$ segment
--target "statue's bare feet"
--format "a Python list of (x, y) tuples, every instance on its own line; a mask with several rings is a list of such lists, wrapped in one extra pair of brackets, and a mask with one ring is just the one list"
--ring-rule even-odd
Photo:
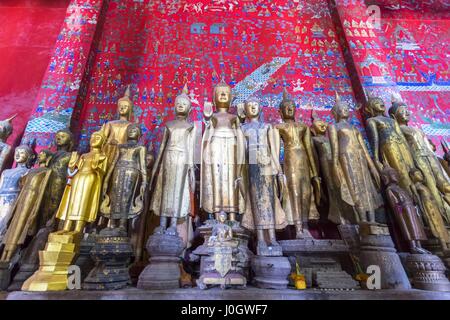
[(278, 247), (281, 245), (275, 240), (277, 239), (271, 239), (270, 244), (270, 245), (274, 247)]
[(416, 254), (431, 254), (431, 252), (423, 248), (415, 246), (411, 248), (411, 253)]
[(165, 230), (165, 234), (171, 235), (172, 236), (176, 236), (178, 234), (177, 231), (176, 227), (170, 227)]
[(164, 234), (165, 232), (165, 228), (161, 226), (159, 226), (154, 229), (154, 234)]
[(303, 239), (312, 238), (312, 236), (308, 229), (304, 229), (300, 230), (297, 229), (296, 235), (296, 239)]

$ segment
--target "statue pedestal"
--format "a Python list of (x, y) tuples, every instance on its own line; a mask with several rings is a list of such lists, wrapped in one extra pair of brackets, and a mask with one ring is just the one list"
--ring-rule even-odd
[(0, 291), (4, 291), (7, 289), (11, 279), (11, 274), (12, 266), (10, 262), (9, 261), (7, 262), (0, 262)]
[(434, 291), (450, 291), (450, 283), (445, 275), (446, 267), (439, 257), (429, 254), (409, 254), (406, 259), (406, 263), (409, 270), (413, 276), (413, 284), (414, 288), (418, 289)]
[(298, 262), (301, 271), (305, 277), (307, 288), (316, 287), (322, 289), (354, 289), (359, 288), (358, 282), (353, 279), (350, 274), (343, 270), (352, 268), (349, 256), (349, 247), (341, 240), (328, 240), (308, 238), (306, 239), (284, 240), (279, 242), (282, 247), (284, 255), (288, 257), (291, 264), (292, 271), (296, 269), (295, 263)]
[(95, 240), (96, 234), (91, 233), (80, 242), (80, 251), (78, 256), (74, 264), (80, 267), (81, 275), (81, 282), (87, 277), (89, 273), (95, 265), (94, 261), (91, 256), (91, 251), (94, 247), (96, 243)]
[(49, 235), (48, 241), (43, 251), (39, 251), (40, 265), (38, 270), (28, 279), (24, 283), (22, 287), (22, 291), (61, 291), (67, 289), (67, 282), (68, 268), (71, 264), (77, 254), (80, 240), (80, 234), (71, 232), (69, 233), (54, 232)]
[(176, 235), (162, 234), (155, 234), (150, 236), (147, 242), (146, 248), (150, 256), (149, 263), (142, 272), (139, 277), (137, 285), (138, 289), (145, 289), (149, 290), (160, 289), (174, 289), (180, 287), (180, 279), (181, 275), (180, 270), (180, 256), (184, 248), (184, 244), (182, 238)]
[(131, 284), (128, 268), (133, 251), (129, 238), (125, 236), (110, 234), (103, 234), (101, 233), (96, 236), (96, 242), (90, 253), (94, 261), (96, 261), (95, 266), (90, 272), (84, 281), (83, 285), (83, 289), (88, 290), (117, 290)]
[[(199, 227), (199, 234), (204, 238), (204, 243), (200, 246), (196, 248), (192, 254), (196, 256), (200, 257), (200, 276), (204, 273), (205, 268), (208, 268), (209, 263), (207, 261), (208, 256), (209, 258), (210, 252), (207, 244), (212, 233), (213, 225), (218, 222), (215, 220), (207, 220), (203, 226)], [(253, 253), (248, 249), (248, 242), (250, 238), (250, 233), (246, 230), (242, 228), (237, 224), (233, 228), (233, 238), (239, 241), (239, 246), (241, 251), (245, 252), (249, 257), (253, 257)], [(250, 275), (250, 263), (251, 259), (247, 259), (242, 266), (243, 275), (248, 279)]]
[(373, 265), (380, 267), (381, 277), (381, 289), (411, 289), (411, 285), (409, 281), (393, 242), (386, 226), (378, 225), (372, 226), (368, 225), (360, 226), (360, 250), (359, 255), (361, 266), (364, 272), (368, 266)]
[(289, 283), (288, 278), (291, 272), (291, 265), (287, 257), (277, 256), (260, 256), (258, 255), (253, 257), (251, 262), (253, 273), (254, 271), (255, 276), (253, 279), (256, 287), (267, 289), (286, 289)]

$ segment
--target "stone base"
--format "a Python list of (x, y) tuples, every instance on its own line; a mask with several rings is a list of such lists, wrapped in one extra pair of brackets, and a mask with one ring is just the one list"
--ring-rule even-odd
[(276, 246), (271, 245), (261, 246), (258, 245), (257, 248), (257, 255), (259, 256), (263, 256), (278, 257), (283, 255), (281, 246), (280, 245)]
[(450, 283), (445, 274), (446, 268), (441, 260), (437, 256), (429, 254), (411, 254), (407, 257), (406, 261), (408, 268), (413, 275), (413, 284), (416, 289), (435, 291), (450, 291)]
[(217, 272), (208, 272), (203, 274), (197, 281), (197, 285), (201, 290), (207, 289), (211, 286), (219, 285), (221, 289), (226, 289), (230, 287), (241, 289), (245, 289), (246, 287), (247, 280), (242, 274), (235, 272), (229, 272), (223, 277)]
[(84, 281), (83, 285), (83, 289), (88, 290), (117, 290), (131, 284), (128, 268), (133, 251), (129, 238), (125, 236), (111, 236), (97, 235), (95, 245), (92, 249), (91, 252), (92, 259), (97, 262), (94, 267)]
[(381, 289), (410, 289), (411, 285), (397, 253), (393, 242), (390, 236), (386, 235), (369, 235), (361, 235), (361, 244), (359, 257), (362, 269), (365, 271), (371, 265), (375, 265), (380, 267), (381, 277)]
[[(296, 270), (296, 261), (299, 265), (300, 271), (305, 277), (306, 283), (308, 288), (315, 287), (326, 289), (343, 289), (354, 288), (357, 284), (347, 272), (343, 270), (344, 266), (349, 270), (349, 247), (341, 240), (296, 239), (294, 240), (288, 240), (280, 241), (285, 256), (288, 256), (291, 264), (292, 270)], [(326, 274), (334, 274), (334, 277), (327, 277)]]
[(251, 263), (253, 271), (255, 275), (253, 279), (256, 287), (267, 289), (286, 289), (289, 283), (288, 278), (291, 272), (291, 266), (288, 257), (276, 257), (258, 256), (254, 256)]
[(148, 290), (157, 289), (157, 290), (166, 289), (179, 288), (181, 275), (180, 268), (180, 256), (184, 248), (183, 239), (176, 235), (164, 234), (154, 234), (148, 239), (146, 248), (150, 256), (149, 263), (139, 276), (137, 287), (140, 289), (144, 289)]
[(0, 262), (0, 291), (3, 291), (7, 289), (11, 279), (11, 269), (12, 267), (10, 263), (8, 262)]
[(95, 263), (91, 255), (91, 251), (95, 245), (95, 239), (96, 235), (91, 233), (84, 239), (80, 243), (80, 251), (78, 256), (74, 264), (80, 267), (81, 275), (81, 280), (84, 281), (84, 280), (95, 265)]
[(313, 279), (313, 284), (319, 289), (325, 289), (325, 290), (329, 289), (336, 290), (334, 289), (343, 290), (352, 290), (360, 288), (359, 282), (353, 279), (349, 274), (344, 271), (340, 270), (330, 270), (326, 271), (317, 271)]
[[(286, 289), (282, 290), (270, 290), (257, 288), (249, 286), (244, 290), (221, 290), (217, 288), (212, 288), (208, 290), (199, 290), (198, 288), (186, 289), (154, 290), (141, 290), (134, 288), (128, 288), (120, 290), (110, 291), (92, 291), (70, 290), (59, 292), (13, 292), (7, 293), (2, 297), (0, 294), (0, 299), (15, 300), (85, 300), (89, 301), (100, 300), (184, 300), (186, 304), (193, 301), (207, 300), (211, 301), (238, 300), (253, 300), (256, 304), (258, 300), (330, 300), (418, 300), (450, 300), (450, 292), (436, 292), (412, 289), (410, 290), (358, 290), (344, 291), (311, 289), (301, 290)], [(179, 310), (173, 313), (173, 317), (167, 314), (166, 318), (179, 318)]]

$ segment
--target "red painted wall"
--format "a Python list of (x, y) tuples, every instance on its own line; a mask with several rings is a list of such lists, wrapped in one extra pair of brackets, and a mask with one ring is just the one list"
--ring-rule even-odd
[(34, 106), (34, 101), (50, 58), (56, 39), (64, 19), (69, 0), (7, 0), (0, 2), (0, 19), (1, 23), (0, 34), (0, 119), (4, 119), (15, 113), (20, 114), (14, 121), (14, 133), (7, 142), (18, 143)]

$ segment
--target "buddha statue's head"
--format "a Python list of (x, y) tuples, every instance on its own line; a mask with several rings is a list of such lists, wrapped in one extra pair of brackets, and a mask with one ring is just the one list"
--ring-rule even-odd
[(318, 136), (319, 135), (325, 135), (325, 134), (327, 130), (328, 126), (327, 122), (326, 122), (321, 119), (314, 119), (311, 129), (314, 135)]
[(343, 102), (338, 92), (335, 92), (335, 103), (331, 110), (331, 112), (334, 118), (338, 121), (342, 119), (348, 119), (349, 115), (349, 107), (347, 103)]
[(244, 108), (246, 117), (250, 119), (254, 119), (259, 117), (261, 112), (261, 107), (259, 102), (256, 98), (252, 97), (253, 98), (249, 98), (245, 103)]
[(415, 168), (414, 168), (410, 170), (409, 175), (411, 179), (414, 183), (421, 182), (423, 182), (424, 178), (422, 173), (419, 169)]
[(118, 100), (118, 112), (121, 119), (124, 118), (128, 120), (130, 120), (132, 116), (133, 112), (133, 104), (130, 98), (130, 87), (129, 85), (126, 89), (124, 96)]
[(98, 149), (102, 148), (106, 140), (106, 138), (102, 132), (103, 131), (98, 131), (96, 132), (95, 132), (91, 135), (90, 142), (91, 149)]
[(224, 223), (226, 222), (228, 217), (226, 212), (222, 211), (220, 211), (218, 215), (218, 220), (220, 223)]
[(31, 167), (33, 162), (35, 159), (35, 154), (33, 150), (29, 145), (24, 144), (17, 147), (16, 147), (14, 155), (14, 159), (17, 164), (28, 165), (26, 166)]
[(50, 161), (53, 156), (53, 154), (50, 150), (46, 149), (39, 151), (39, 153), (37, 159), (39, 166), (43, 167), (47, 167)]
[(392, 183), (398, 184), (399, 180), (399, 177), (397, 171), (393, 168), (388, 165), (389, 164), (384, 164), (383, 168), (380, 175), (384, 185), (386, 185), (386, 186)]
[(410, 114), (407, 105), (403, 102), (399, 100), (397, 100), (393, 98), (392, 101), (392, 105), (389, 110), (388, 112), (390, 116), (391, 117), (401, 124), (406, 124), (408, 123), (410, 118)]
[(175, 112), (177, 116), (181, 116), (186, 117), (188, 116), (191, 110), (191, 101), (188, 95), (188, 91), (187, 84), (183, 87), (182, 93), (175, 98)]
[(384, 115), (386, 110), (386, 108), (383, 99), (379, 97), (369, 97), (368, 100), (365, 110), (365, 113), (366, 111), (368, 117), (374, 117), (380, 115)]
[(128, 141), (138, 141), (140, 138), (142, 134), (142, 132), (140, 126), (137, 124), (132, 124), (127, 127), (127, 135)]
[(8, 137), (12, 134), (13, 130), (12, 121), (17, 115), (15, 115), (5, 120), (0, 121), (0, 141), (6, 141)]
[(58, 150), (63, 149), (67, 151), (71, 151), (73, 147), (74, 143), (73, 135), (71, 131), (68, 129), (62, 129), (58, 131), (57, 132), (55, 136), (55, 142)]
[(290, 99), (286, 90), (285, 88), (283, 91), (283, 98), (279, 106), (281, 117), (285, 120), (295, 120), (296, 107), (294, 101)]
[(217, 84), (214, 88), (214, 106), (218, 109), (226, 109), (228, 110), (231, 104), (232, 100), (232, 98), (231, 87), (222, 79), (220, 83)]

